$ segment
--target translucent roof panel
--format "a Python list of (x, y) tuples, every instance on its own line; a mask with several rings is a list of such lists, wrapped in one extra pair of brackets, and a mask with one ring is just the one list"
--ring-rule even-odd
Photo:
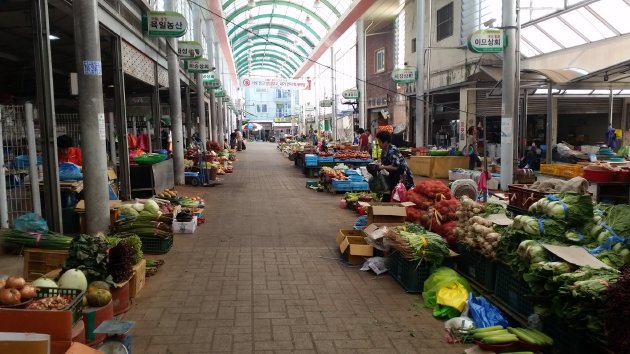
[(558, 44), (545, 34), (537, 27), (535, 25), (521, 29), (521, 36), (529, 42), (534, 48), (543, 53), (547, 53), (562, 49)]
[[(259, 53), (268, 49), (282, 52), (284, 57), (291, 57), (291, 64), (298, 60), (299, 66), (306, 60), (313, 50), (326, 35), (355, 0), (222, 0), (226, 30), (234, 51), (237, 56), (237, 71), (241, 73), (248, 62), (242, 60), (243, 56), (243, 50), (254, 49)], [(251, 31), (256, 33), (247, 33)]]
[[(601, 0), (597, 1), (561, 0), (521, 0), (523, 22), (534, 21), (530, 23), (524, 23), (521, 32), (522, 38), (521, 51), (524, 56), (529, 57), (548, 53), (630, 33), (630, 3), (624, 0)], [(543, 15), (548, 17), (540, 20)]]
[(568, 25), (563, 23), (559, 18), (555, 17), (541, 22), (537, 26), (548, 34), (552, 36), (555, 40), (562, 43), (566, 47), (571, 47), (587, 43), (586, 40), (577, 33), (571, 29)]
[(630, 33), (630, 7), (624, 0), (602, 0), (589, 5), (590, 8), (607, 22), (620, 33), (623, 34)]
[(560, 17), (562, 18), (581, 34), (591, 41), (596, 41), (612, 37), (616, 34), (607, 27), (589, 11), (584, 8), (581, 8), (561, 15)]

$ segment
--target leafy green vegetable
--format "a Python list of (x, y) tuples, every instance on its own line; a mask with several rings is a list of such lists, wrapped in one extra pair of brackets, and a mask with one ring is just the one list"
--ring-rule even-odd
[(70, 245), (68, 252), (68, 257), (63, 266), (61, 274), (70, 269), (80, 269), (86, 276), (88, 282), (99, 280), (110, 282), (113, 280), (108, 272), (107, 264), (108, 262), (107, 251), (109, 247), (105, 238), (103, 235), (89, 235), (81, 234), (74, 239)]
[(545, 215), (559, 221), (563, 221), (570, 225), (581, 226), (591, 220), (593, 216), (593, 204), (591, 196), (587, 194), (581, 194), (566, 192), (558, 195), (551, 195), (541, 199), (530, 206), (529, 211), (536, 215)]
[(408, 240), (413, 256), (413, 260), (422, 262), (426, 262), (437, 265), (442, 264), (443, 260), (449, 255), (449, 250), (446, 241), (438, 234), (431, 232), (416, 224), (407, 224), (404, 226), (400, 226), (395, 229), (398, 234)]

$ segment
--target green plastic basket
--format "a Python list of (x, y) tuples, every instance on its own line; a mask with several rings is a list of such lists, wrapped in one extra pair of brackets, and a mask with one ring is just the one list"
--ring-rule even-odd
[(37, 293), (35, 299), (39, 299), (57, 296), (67, 297), (71, 297), (71, 300), (64, 310), (71, 311), (73, 320), (73, 325), (82, 320), (83, 312), (83, 300), (84, 292), (77, 289), (57, 288), (37, 287)]
[(458, 245), (458, 252), (460, 256), (458, 258), (458, 271), (475, 282), (487, 291), (493, 291), (495, 287), (496, 273), (496, 262), (484, 257), (479, 253), (473, 250), (471, 250), (462, 245)]
[(137, 156), (133, 158), (134, 162), (135, 162), (141, 165), (150, 165), (158, 163), (166, 159), (168, 155), (152, 153), (148, 153), (143, 155)]
[(165, 237), (167, 238), (146, 236), (144, 237), (140, 237), (142, 242), (142, 249), (143, 253), (152, 254), (164, 254), (169, 252), (173, 244), (173, 236)]
[(424, 264), (419, 264), (415, 262), (408, 261), (402, 258), (399, 252), (395, 252), (389, 256), (389, 273), (403, 288), (407, 293), (421, 293), (423, 290), (425, 280), (428, 279), (431, 274), (435, 269), (435, 266)]

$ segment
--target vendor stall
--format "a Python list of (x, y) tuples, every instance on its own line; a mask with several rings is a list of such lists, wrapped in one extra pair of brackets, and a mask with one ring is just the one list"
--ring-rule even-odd
[(464, 156), (411, 156), (409, 162), (409, 166), (413, 174), (419, 175), (425, 177), (445, 179), (449, 178), (449, 170), (457, 168), (467, 168), (469, 163), (469, 158)]

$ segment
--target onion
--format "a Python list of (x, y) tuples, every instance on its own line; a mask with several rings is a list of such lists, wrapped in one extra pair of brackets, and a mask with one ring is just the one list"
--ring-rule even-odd
[(5, 283), (5, 287), (9, 288), (20, 289), (25, 286), (26, 282), (25, 282), (24, 278), (15, 276), (9, 276), (6, 281)]
[(34, 298), (36, 295), (36, 288), (31, 285), (26, 284), (20, 291), (21, 297), (21, 298), (25, 300)]
[(21, 300), (21, 296), (20, 292), (16, 289), (12, 288), (2, 288), (4, 289), (0, 289), (0, 303), (4, 304), (5, 305), (14, 305), (19, 304)]

